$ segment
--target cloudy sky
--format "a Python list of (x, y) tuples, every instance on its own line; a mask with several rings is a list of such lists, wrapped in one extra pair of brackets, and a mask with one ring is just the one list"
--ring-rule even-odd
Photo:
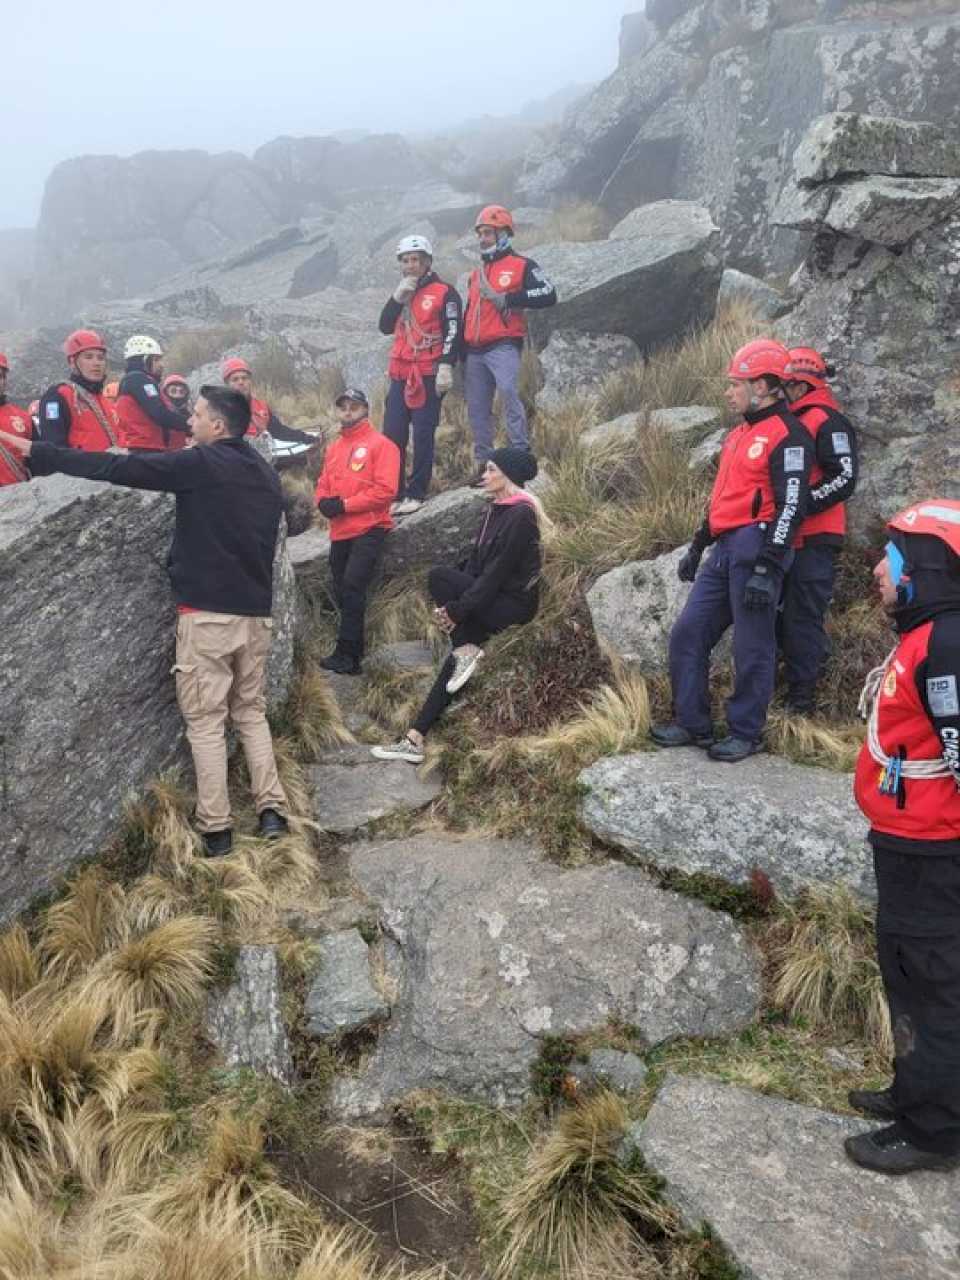
[(483, 114), (507, 114), (568, 84), (600, 79), (615, 67), (620, 15), (643, 5), (637, 0), (516, 0), (507, 5), (456, 0), (357, 0), (337, 6), (328, 0), (169, 0), (151, 5), (132, 0), (104, 0), (84, 7), (73, 0), (32, 0), (3, 30), (5, 120), (7, 125), (0, 190), (0, 227), (31, 226), (38, 215), (44, 180), (56, 162), (82, 154), (127, 154), (150, 148), (252, 149), (280, 134), (318, 134), (352, 128), (419, 133)]

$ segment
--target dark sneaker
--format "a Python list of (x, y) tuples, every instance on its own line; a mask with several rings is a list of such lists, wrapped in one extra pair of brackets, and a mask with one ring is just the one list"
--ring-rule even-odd
[(204, 849), (204, 857), (217, 857), (229, 854), (232, 850), (232, 828), (220, 831), (200, 833)]
[(849, 1158), (858, 1165), (879, 1173), (901, 1175), (923, 1170), (936, 1171), (948, 1171), (960, 1167), (960, 1154), (950, 1156), (920, 1149), (910, 1142), (898, 1125), (894, 1124), (887, 1127), (848, 1138), (844, 1142), (845, 1150)]
[(700, 733), (696, 734), (675, 723), (653, 726), (650, 731), (650, 737), (659, 746), (667, 748), (671, 747), (694, 746), (702, 748), (709, 748), (715, 741), (713, 733)]
[(287, 819), (271, 807), (260, 812), (259, 819), (259, 837), (271, 839), (277, 838), (287, 833), (289, 829)]
[(849, 1104), (855, 1109), (863, 1113), (883, 1119), (893, 1120), (897, 1116), (891, 1088), (880, 1090), (851, 1090), (848, 1094)]
[(729, 736), (708, 747), (708, 756), (713, 760), (726, 763), (736, 763), (764, 750), (764, 744), (733, 736)]
[(335, 652), (320, 660), (319, 666), (324, 669), (338, 674), (353, 675), (361, 675), (361, 665), (359, 659), (335, 651)]

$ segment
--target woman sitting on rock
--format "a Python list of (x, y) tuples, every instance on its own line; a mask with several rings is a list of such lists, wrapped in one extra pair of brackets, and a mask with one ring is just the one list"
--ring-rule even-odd
[(424, 759), (424, 736), (473, 674), (484, 653), (482, 646), (489, 637), (512, 626), (530, 622), (538, 611), (541, 564), (541, 532), (549, 523), (537, 498), (524, 490), (524, 485), (535, 477), (538, 469), (535, 457), (525, 449), (508, 447), (495, 450), (486, 464), (481, 484), (491, 502), (469, 557), (460, 568), (434, 567), (428, 574), (428, 589), (435, 604), (434, 616), (437, 626), (450, 637), (452, 648), (414, 724), (396, 744), (372, 748), (372, 755), (381, 760), (404, 760), (418, 765)]

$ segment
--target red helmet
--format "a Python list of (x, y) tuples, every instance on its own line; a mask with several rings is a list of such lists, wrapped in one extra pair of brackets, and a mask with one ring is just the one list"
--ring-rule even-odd
[(775, 340), (767, 338), (761, 338), (748, 343), (735, 352), (728, 367), (727, 376), (733, 380), (750, 381), (766, 376), (772, 376), (782, 379), (789, 364), (790, 354), (784, 346)]
[(8, 359), (5, 353), (0, 352), (0, 370), (5, 371), (9, 371), (9, 364)]
[(161, 389), (165, 391), (171, 384), (180, 384), (189, 387), (187, 379), (181, 375), (173, 373), (166, 376), (161, 383)]
[(807, 383), (812, 386), (821, 388), (826, 385), (829, 374), (826, 362), (821, 354), (813, 348), (805, 347), (797, 347), (789, 350), (789, 362), (786, 372), (788, 378)]
[(232, 374), (243, 371), (252, 375), (252, 371), (248, 363), (243, 359), (239, 357), (233, 357), (223, 361), (221, 369), (221, 375), (225, 383)]
[(513, 222), (511, 214), (505, 207), (498, 205), (489, 205), (480, 211), (475, 222), (475, 230), (483, 226), (489, 226), (499, 230), (505, 230), (513, 234)]
[(96, 331), (82, 329), (70, 333), (66, 339), (63, 347), (64, 353), (69, 360), (85, 351), (92, 350), (100, 350), (105, 352), (107, 348), (106, 342)]
[(960, 502), (947, 499), (929, 499), (914, 504), (894, 516), (888, 523), (888, 528), (906, 534), (933, 536), (944, 542), (953, 553), (960, 558)]

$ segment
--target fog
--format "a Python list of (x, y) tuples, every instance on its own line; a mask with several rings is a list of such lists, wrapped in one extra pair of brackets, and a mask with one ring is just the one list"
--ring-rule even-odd
[(601, 79), (615, 66), (620, 16), (642, 6), (629, 0), (528, 0), (510, 5), (362, 0), (341, 6), (295, 0), (254, 3), (249, 0), (170, 0), (154, 6), (110, 0), (85, 6), (63, 0), (38, 0), (3, 26), (6, 131), (0, 201), (0, 227), (31, 226), (38, 216), (44, 181), (56, 162), (82, 154), (128, 154), (150, 148), (252, 149), (280, 134), (320, 134), (348, 129), (429, 133), (477, 116), (508, 114), (569, 84)]

